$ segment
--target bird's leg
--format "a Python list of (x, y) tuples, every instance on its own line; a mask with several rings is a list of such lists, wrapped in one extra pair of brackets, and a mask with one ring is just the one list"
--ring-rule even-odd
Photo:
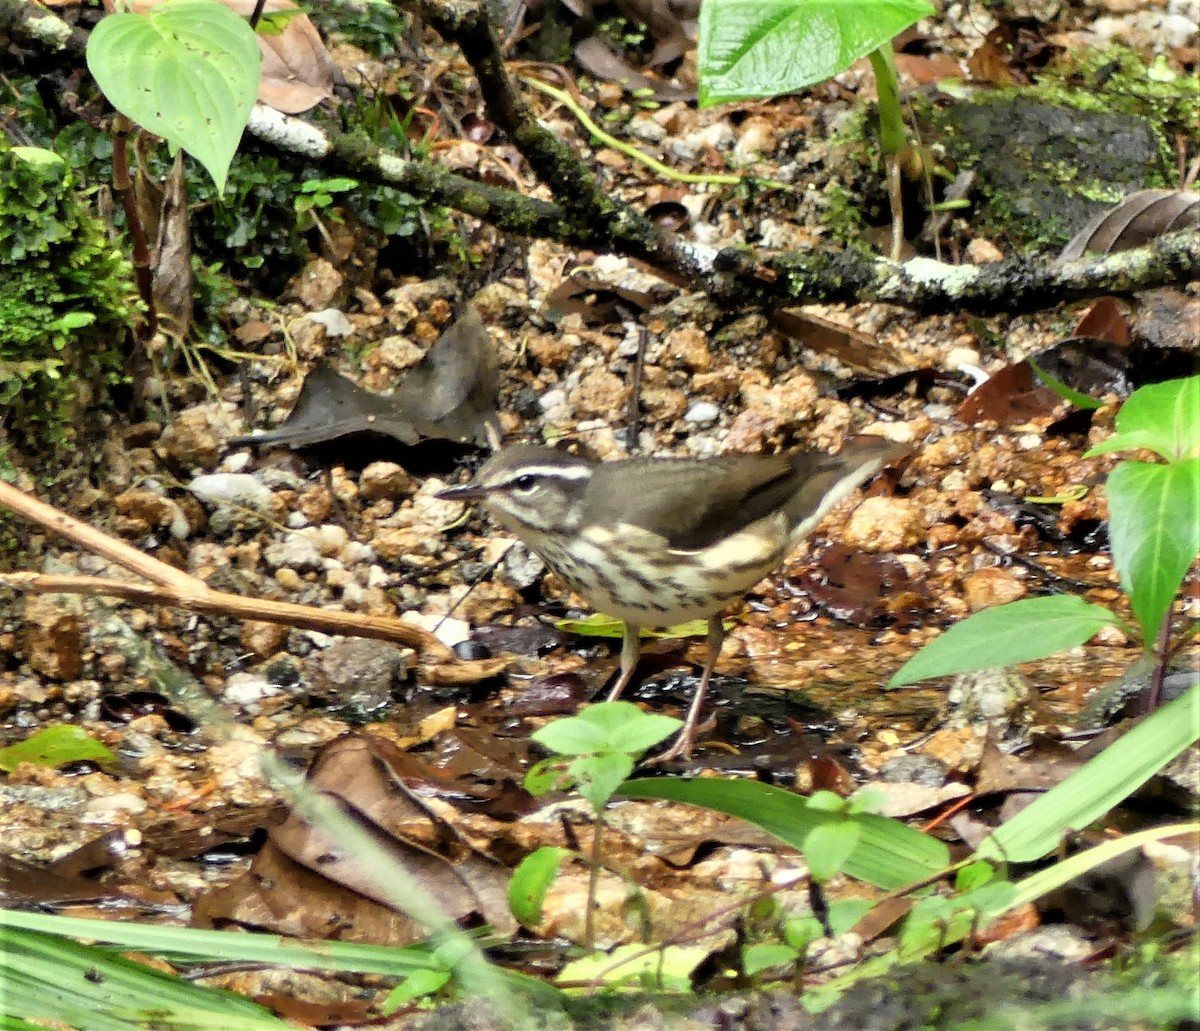
[(628, 685), (634, 673), (640, 654), (641, 647), (640, 636), (640, 626), (625, 621), (620, 663), (620, 675), (615, 686), (609, 694), (606, 700), (611, 702), (617, 700)]
[(648, 761), (647, 764), (657, 764), (667, 762), (679, 757), (690, 758), (703, 701), (718, 659), (724, 635), (724, 629), (720, 611), (709, 618), (707, 639), (708, 653), (700, 684), (696, 691), (688, 710), (684, 725), (674, 743), (664, 752)]

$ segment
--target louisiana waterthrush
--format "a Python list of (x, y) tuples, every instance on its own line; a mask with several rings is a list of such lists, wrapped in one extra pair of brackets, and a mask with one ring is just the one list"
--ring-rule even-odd
[(909, 448), (876, 438), (864, 438), (836, 455), (799, 451), (775, 456), (729, 455), (706, 459), (645, 458), (599, 463), (548, 447), (511, 445), (488, 460), (470, 483), (440, 492), (439, 499), (480, 500), (495, 520), (513, 532), (595, 609), (624, 621), (621, 672), (608, 700), (616, 700), (630, 681), (640, 653), (640, 629), (644, 626), (665, 627), (700, 618), (708, 618), (708, 659), (680, 736), (659, 761), (690, 754), (703, 699), (724, 638), (721, 611), (774, 569), (838, 502)]

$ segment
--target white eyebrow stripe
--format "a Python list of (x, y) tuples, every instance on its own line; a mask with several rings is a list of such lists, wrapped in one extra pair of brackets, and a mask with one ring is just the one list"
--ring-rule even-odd
[(586, 466), (565, 466), (551, 465), (535, 466), (531, 465), (510, 471), (504, 482), (510, 483), (523, 476), (528, 475), (571, 480), (588, 479), (591, 475), (593, 470)]

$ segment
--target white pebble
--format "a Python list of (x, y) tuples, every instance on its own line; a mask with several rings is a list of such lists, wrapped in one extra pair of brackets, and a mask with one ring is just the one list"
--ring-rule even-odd
[(238, 473), (215, 473), (196, 476), (189, 485), (189, 489), (199, 500), (213, 506), (234, 505), (265, 513), (270, 510), (271, 490), (250, 474)]
[(711, 401), (695, 401), (684, 415), (684, 421), (696, 424), (713, 422), (720, 417), (720, 407)]

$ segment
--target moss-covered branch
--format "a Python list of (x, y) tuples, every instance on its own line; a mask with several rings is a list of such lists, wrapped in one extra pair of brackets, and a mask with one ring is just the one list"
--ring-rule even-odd
[[(490, 119), (503, 130), (555, 196), (551, 203), (452, 174), (429, 162), (388, 152), (361, 134), (338, 132), (257, 105), (247, 131), (283, 154), (349, 174), (363, 182), (399, 187), (421, 200), (472, 215), (508, 233), (637, 258), (710, 295), (721, 307), (770, 309), (811, 302), (886, 302), (926, 312), (971, 311), (979, 314), (1030, 311), (1104, 294), (1125, 295), (1156, 286), (1180, 285), (1200, 277), (1200, 236), (1193, 231), (1163, 238), (1144, 248), (1093, 260), (1065, 263), (1023, 256), (984, 266), (953, 266), (918, 258), (900, 265), (854, 252), (814, 248), (770, 255), (747, 249), (713, 249), (659, 229), (639, 212), (605, 190), (582, 159), (558, 137), (540, 125), (505, 68), (495, 35), (477, 0), (393, 0), (396, 6), (416, 13), (463, 52), (477, 76)], [(30, 46), (82, 56), (83, 36), (29, 0), (0, 0), (0, 30)]]

